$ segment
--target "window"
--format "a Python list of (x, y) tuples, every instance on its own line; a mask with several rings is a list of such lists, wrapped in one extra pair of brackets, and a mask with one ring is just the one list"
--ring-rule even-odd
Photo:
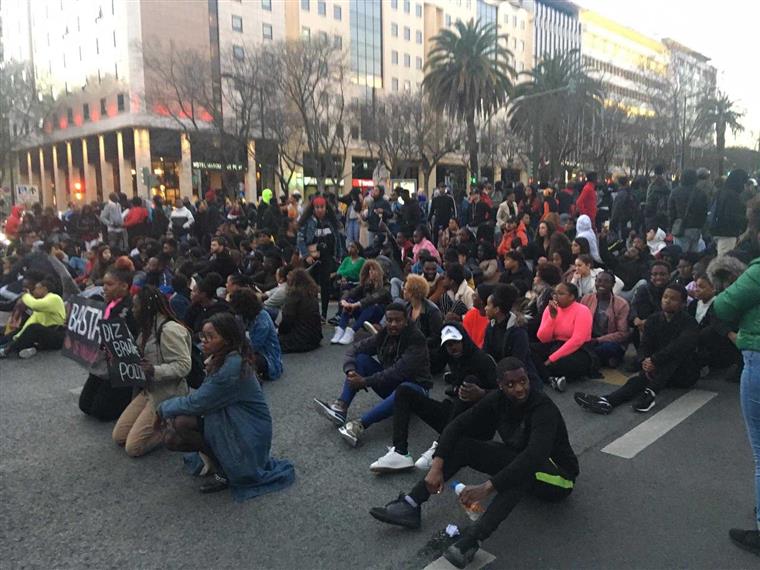
[(233, 31), (239, 32), (243, 32), (243, 21), (241, 17), (240, 16), (232, 15), (232, 27)]
[(398, 26), (396, 23), (392, 23), (391, 26), (391, 35), (394, 37), (398, 37)]
[(113, 46), (116, 47), (117, 47), (116, 31), (113, 31)]
[(100, 112), (102, 116), (105, 116), (107, 113), (106, 103), (106, 99), (101, 97), (100, 102)]
[(404, 83), (404, 91), (411, 91), (411, 83), (409, 80), (405, 80)]
[(342, 8), (341, 6), (336, 4), (335, 6), (334, 4), (334, 19), (339, 21), (342, 20)]
[(423, 62), (422, 58), (418, 56), (417, 58), (416, 56), (416, 69), (418, 70), (422, 70), (423, 68)]
[(415, 33), (416, 43), (418, 44), (422, 44), (423, 42), (423, 36), (422, 31), (418, 30)]
[(302, 37), (309, 39), (310, 37), (310, 29), (311, 28), (303, 26), (301, 30)]
[(398, 51), (394, 50), (392, 50), (391, 57), (392, 64), (393, 64), (397, 65), (399, 60), (399, 55)]
[(406, 13), (410, 13), (411, 9), (411, 1), (409, 0), (404, 0), (404, 12)]
[(300, 4), (303, 11), (309, 11), (310, 9), (310, 0), (301, 0)]
[(338, 49), (342, 49), (342, 36), (335, 34), (333, 40), (333, 44), (334, 48)]
[(326, 32), (322, 31), (320, 31), (318, 35), (319, 35), (319, 38), (320, 42), (327, 43), (328, 41), (328, 35)]
[(263, 10), (270, 11), (272, 10), (272, 4), (271, 0), (261, 0), (261, 5)]
[(398, 0), (391, 0), (391, 7), (393, 10), (397, 10), (398, 8)]
[(398, 92), (399, 88), (398, 78), (392, 78), (392, 91), (397, 92)]
[(67, 111), (67, 120), (70, 126), (73, 122), (73, 110), (72, 108), (68, 108)]
[(359, 139), (359, 129), (356, 125), (352, 125), (350, 131), (351, 137), (354, 141), (355, 140)]
[(411, 58), (409, 54), (405, 52), (404, 57), (404, 66), (408, 68), (411, 66)]
[(318, 15), (322, 16), (326, 16), (326, 2), (323, 0), (318, 0), (317, 4), (318, 14)]
[(95, 39), (96, 49), (96, 54), (99, 55), (100, 53), (99, 46), (99, 42), (98, 38)]
[(242, 46), (237, 45), (233, 45), (233, 56), (236, 60), (240, 60), (244, 59), (244, 50)]
[(421, 18), (423, 14), (423, 9), (421, 4), (416, 4), (415, 7), (415, 13), (418, 18)]
[(411, 40), (411, 30), (410, 28), (405, 26), (404, 29), (404, 40), (409, 41)]
[(263, 23), (262, 26), (263, 38), (266, 40), (272, 40), (273, 38), (273, 30), (272, 25), (267, 23)]
[(89, 104), (84, 102), (83, 107), (83, 119), (86, 121), (90, 119), (90, 111)]
[(117, 95), (117, 110), (122, 113), (125, 109), (125, 98), (124, 94), (121, 93)]
[(517, 27), (517, 16), (515, 16), (517, 15), (513, 16), (513, 27)]
[(451, 16), (448, 14), (446, 14), (445, 19), (445, 23), (446, 27), (451, 27), (452, 23)]

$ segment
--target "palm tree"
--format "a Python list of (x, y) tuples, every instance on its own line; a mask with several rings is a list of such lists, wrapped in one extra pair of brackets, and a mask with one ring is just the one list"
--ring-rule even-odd
[(428, 58), (423, 86), (434, 107), (443, 111), (453, 119), (465, 121), (467, 128), (467, 142), (471, 173), (478, 176), (478, 147), (476, 123), (478, 119), (486, 119), (506, 103), (510, 93), (515, 72), (508, 62), (511, 54), (506, 47), (506, 38), (498, 34), (495, 24), (481, 25), (480, 21), (469, 20), (466, 24), (457, 20), (454, 30), (445, 29), (433, 38), (433, 47)]
[(735, 102), (731, 101), (727, 94), (718, 91), (715, 96), (708, 97), (700, 102), (698, 112), (699, 120), (706, 130), (714, 128), (716, 137), (716, 149), (718, 157), (718, 175), (722, 177), (724, 168), (725, 136), (728, 127), (734, 135), (745, 129), (740, 121), (744, 114), (735, 109)]
[(542, 156), (548, 160), (549, 176), (559, 175), (558, 168), (578, 146), (583, 125), (603, 108), (603, 93), (601, 84), (589, 75), (587, 66), (582, 63), (578, 49), (550, 57), (545, 57), (531, 70), (521, 74), (526, 80), (515, 86), (509, 116), (512, 127), (531, 141), (531, 156), (534, 176), (539, 176), (539, 164)]

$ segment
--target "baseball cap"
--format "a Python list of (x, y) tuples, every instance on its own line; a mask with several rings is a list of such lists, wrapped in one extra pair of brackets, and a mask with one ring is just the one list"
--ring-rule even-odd
[(449, 325), (442, 328), (441, 335), (441, 345), (443, 346), (446, 342), (451, 341), (462, 341), (463, 337), (460, 331), (456, 327)]

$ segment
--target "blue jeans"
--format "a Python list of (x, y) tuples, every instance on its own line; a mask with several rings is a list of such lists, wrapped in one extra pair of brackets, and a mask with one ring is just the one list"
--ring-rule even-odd
[(347, 243), (359, 243), (360, 229), (359, 221), (356, 217), (355, 219), (348, 219), (346, 223), (346, 237)]
[[(373, 391), (382, 398), (381, 402), (362, 415), (360, 419), (365, 428), (369, 426), (392, 416), (396, 390), (400, 386), (406, 386), (427, 395), (427, 390), (418, 384), (408, 381), (403, 381), (398, 385), (391, 388), (385, 387), (372, 387)], [(364, 378), (382, 370), (382, 365), (372, 356), (365, 354), (358, 354), (356, 358), (356, 372)], [(343, 390), (339, 399), (346, 403), (347, 410), (357, 392), (346, 380), (345, 380)]]
[(364, 308), (360, 309), (358, 313), (349, 313), (342, 310), (338, 326), (344, 329), (348, 326), (351, 316), (355, 315), (354, 323), (352, 327), (355, 331), (359, 331), (365, 322), (376, 323), (380, 322), (384, 314), (384, 306), (375, 304), (377, 305), (370, 305)]
[(740, 400), (750, 442), (752, 448), (755, 465), (756, 516), (758, 529), (760, 530), (760, 352), (745, 350), (741, 352), (744, 359), (744, 367), (741, 378), (740, 393)]

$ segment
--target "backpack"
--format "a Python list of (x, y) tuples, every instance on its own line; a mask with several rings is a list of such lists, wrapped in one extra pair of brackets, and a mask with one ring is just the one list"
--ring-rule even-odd
[[(201, 386), (205, 378), (205, 366), (203, 357), (199, 348), (191, 341), (191, 350), (190, 354), (191, 358), (191, 367), (190, 371), (186, 377), (186, 382), (190, 388), (197, 389)], [(161, 333), (164, 326), (168, 321), (164, 321), (158, 328), (156, 332), (156, 341), (160, 354), (160, 345)]]

